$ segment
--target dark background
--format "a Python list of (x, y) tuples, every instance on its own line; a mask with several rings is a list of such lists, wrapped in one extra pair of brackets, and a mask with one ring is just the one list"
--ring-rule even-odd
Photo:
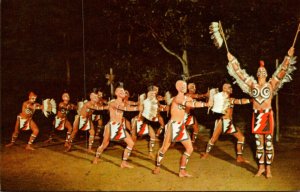
[[(180, 55), (183, 48), (188, 51), (189, 68), (191, 75), (200, 74), (205, 75), (189, 80), (196, 83), (199, 92), (205, 92), (208, 87), (218, 87), (225, 80), (232, 80), (227, 73), (226, 66), (227, 62), (226, 51), (224, 47), (217, 49), (210, 38), (208, 27), (211, 22), (221, 20), (223, 27), (228, 38), (228, 45), (231, 53), (236, 56), (248, 73), (255, 76), (260, 59), (264, 60), (270, 77), (275, 70), (275, 60), (279, 59), (280, 64), (291, 46), (300, 20), (300, 0), (245, 0), (241, 1), (233, 0), (216, 1), (206, 0), (155, 0), (54, 0), (1, 0), (1, 127), (2, 131), (11, 133), (15, 122), (16, 115), (20, 112), (22, 102), (26, 100), (31, 89), (38, 94), (38, 101), (47, 98), (54, 98), (58, 103), (63, 90), (68, 90), (74, 103), (83, 98), (92, 87), (100, 87), (105, 91), (106, 97), (110, 96), (109, 88), (106, 84), (105, 74), (109, 73), (109, 68), (113, 68), (116, 77), (115, 82), (122, 81), (133, 96), (133, 100), (137, 100), (137, 95), (142, 93), (150, 83), (155, 83), (161, 88), (160, 94), (164, 94), (166, 90), (170, 90), (174, 95), (174, 84), (176, 80), (181, 78), (182, 68), (179, 60), (164, 51), (151, 34), (151, 29), (159, 34), (161, 39), (169, 49)], [(300, 73), (297, 69), (293, 75), (294, 80), (286, 85), (279, 91), (280, 116), (281, 126), (283, 130), (288, 126), (300, 126)], [(237, 118), (249, 123), (251, 118), (251, 106), (236, 108)], [(49, 121), (39, 113), (35, 115), (38, 125), (49, 125)], [(238, 87), (234, 84), (234, 97), (247, 97)], [(295, 47), (295, 55), (299, 55), (299, 37)], [(70, 79), (67, 78), (67, 67), (68, 63), (70, 67)]]

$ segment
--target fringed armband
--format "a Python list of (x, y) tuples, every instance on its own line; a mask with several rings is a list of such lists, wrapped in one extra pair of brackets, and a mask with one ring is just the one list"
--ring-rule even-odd
[[(236, 81), (236, 82), (242, 90), (244, 92), (250, 95), (251, 95), (251, 88), (247, 83), (247, 82), (252, 81), (253, 83), (257, 83), (253, 76), (249, 76), (246, 72), (246, 71), (240, 68), (240, 65), (237, 59), (235, 57), (233, 60), (228, 63), (227, 68), (229, 75), (231, 75)], [(235, 64), (237, 67), (237, 69), (234, 69), (233, 65)], [(243, 78), (243, 79), (237, 74), (240, 73)]]
[[(294, 57), (290, 57), (286, 56), (286, 58), (284, 60), (278, 67), (272, 76), (274, 78), (278, 81), (279, 81), (277, 86), (275, 88), (273, 94), (276, 95), (279, 89), (282, 87), (284, 83), (289, 82), (292, 80), (291, 73), (296, 70), (296, 67), (294, 65), (296, 62), (296, 56)], [(278, 75), (281, 71), (285, 71), (285, 75), (282, 77), (278, 77)], [(287, 58), (289, 61), (289, 62), (288, 66), (285, 66), (284, 63)]]

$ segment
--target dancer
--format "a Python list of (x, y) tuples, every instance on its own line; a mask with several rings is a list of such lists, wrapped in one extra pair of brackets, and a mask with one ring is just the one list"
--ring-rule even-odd
[[(25, 148), (27, 150), (35, 150), (35, 149), (32, 145), (34, 141), (38, 135), (39, 131), (39, 129), (35, 122), (34, 122), (32, 118), (36, 110), (43, 110), (44, 106), (38, 103), (36, 103), (37, 96), (34, 92), (30, 92), (28, 96), (29, 99), (22, 104), (22, 111), (17, 117), (13, 134), (12, 133), (12, 138), (10, 143), (6, 145), (6, 147), (10, 147), (14, 145), (20, 131), (25, 131), (29, 130), (33, 131), (29, 139), (28, 143)], [(49, 110), (51, 111), (51, 107)]]
[(85, 102), (82, 107), (82, 108), (78, 110), (79, 114), (75, 116), (75, 119), (73, 125), (73, 129), (70, 137), (67, 143), (66, 148), (66, 152), (70, 151), (72, 146), (73, 139), (75, 138), (78, 131), (78, 130), (85, 131), (89, 131), (89, 137), (88, 152), (93, 153), (92, 146), (93, 145), (95, 132), (93, 122), (92, 124), (91, 116), (95, 110), (107, 110), (108, 107), (103, 105), (99, 104), (99, 98), (97, 94), (97, 92), (91, 92), (90, 95), (90, 101)]
[(273, 96), (277, 94), (278, 91), (282, 86), (285, 82), (289, 82), (291, 79), (290, 74), (296, 69), (294, 65), (296, 62), (296, 57), (294, 57), (294, 48), (292, 47), (288, 50), (288, 55), (284, 59), (281, 65), (277, 68), (275, 72), (269, 80), (268, 82), (266, 79), (268, 74), (264, 66), (264, 62), (261, 60), (257, 73), (258, 82), (251, 76), (246, 73), (245, 70), (241, 69), (240, 65), (238, 61), (229, 51), (227, 55), (229, 62), (227, 66), (228, 72), (231, 76), (235, 78), (238, 84), (243, 91), (253, 97), (253, 109), (252, 132), (255, 136), (256, 142), (256, 156), (258, 160), (258, 171), (255, 176), (261, 176), (265, 171), (267, 179), (272, 177), (271, 169), (271, 165), (273, 161), (274, 155), (273, 137), (274, 129), (274, 123), (272, 107), (271, 103)]
[(155, 133), (153, 128), (153, 124), (158, 122), (158, 115), (160, 111), (163, 111), (168, 110), (168, 107), (164, 105), (160, 105), (158, 101), (156, 96), (157, 92), (153, 89), (153, 85), (148, 88), (147, 98), (144, 100), (145, 99), (140, 99), (140, 112), (138, 116), (132, 119), (132, 126), (133, 130), (131, 132), (134, 143), (137, 139), (137, 136), (140, 136), (149, 135), (150, 139), (149, 144), (149, 156), (152, 160), (156, 157), (153, 153), (153, 149), (155, 144)]
[[(103, 114), (101, 112), (103, 111), (94, 111), (94, 113), (92, 115), (92, 122), (96, 122), (97, 126), (96, 124), (95, 131), (95, 139), (100, 139), (100, 135), (101, 129), (102, 131), (104, 127), (103, 124)], [(98, 104), (102, 106), (102, 105), (106, 105), (108, 104), (107, 100), (103, 98), (103, 93), (100, 88), (94, 91), (98, 93), (97, 94), (99, 98)]]
[(67, 116), (71, 110), (76, 110), (77, 108), (77, 106), (71, 103), (70, 102), (70, 97), (68, 92), (64, 92), (62, 95), (62, 100), (59, 104), (57, 113), (53, 122), (54, 128), (50, 134), (49, 139), (44, 142), (52, 142), (55, 130), (62, 131), (66, 128), (67, 130), (67, 134), (65, 142), (65, 147), (67, 147), (67, 143), (70, 137), (72, 130), (72, 126), (67, 117)]
[(233, 109), (234, 105), (239, 104), (239, 105), (251, 103), (249, 99), (237, 99), (230, 97), (232, 93), (232, 86), (228, 83), (224, 83), (222, 88), (222, 92), (217, 93), (214, 97), (214, 103), (212, 109), (216, 118), (215, 124), (214, 131), (212, 136), (208, 142), (205, 153), (201, 153), (201, 158), (204, 159), (208, 157), (209, 153), (212, 149), (221, 134), (230, 134), (234, 136), (237, 140), (236, 152), (237, 154), (236, 161), (239, 163), (250, 163), (243, 158), (243, 150), (244, 146), (245, 138), (243, 134), (238, 127), (234, 125), (232, 116), (233, 114)]
[(180, 164), (179, 177), (191, 177), (191, 175), (187, 173), (186, 168), (189, 158), (193, 152), (193, 148), (190, 136), (186, 130), (184, 119), (185, 111), (186, 107), (196, 108), (201, 107), (206, 107), (209, 105), (201, 101), (196, 101), (189, 97), (184, 95), (187, 91), (187, 86), (186, 82), (182, 80), (178, 80), (176, 83), (176, 87), (178, 94), (173, 98), (171, 106), (171, 117), (169, 121), (166, 126), (165, 134), (163, 144), (159, 150), (157, 155), (156, 166), (154, 170), (153, 169), (153, 174), (159, 174), (160, 170), (161, 162), (165, 154), (170, 146), (171, 142), (181, 142), (185, 148), (186, 151), (183, 154), (181, 158)]
[[(126, 129), (131, 132), (132, 131), (131, 120), (133, 116), (132, 117), (132, 112), (128, 112), (124, 111), (123, 118), (124, 116), (125, 120)], [(138, 104), (138, 102), (131, 101), (129, 100), (130, 96), (130, 94), (128, 90), (124, 90), (125, 92), (125, 98), (123, 100), (125, 104), (126, 105), (137, 106)]]
[(124, 111), (138, 111), (138, 107), (136, 106), (126, 105), (124, 101), (125, 95), (124, 87), (120, 86), (115, 89), (115, 94), (117, 98), (109, 102), (108, 108), (110, 115), (110, 119), (108, 123), (106, 125), (104, 129), (103, 141), (101, 145), (99, 146), (97, 150), (96, 155), (93, 161), (93, 164), (97, 164), (100, 157), (103, 152), (107, 147), (109, 144), (110, 140), (113, 141), (119, 141), (123, 140), (126, 142), (127, 146), (124, 151), (121, 165), (119, 166), (122, 168), (133, 168), (133, 166), (129, 164), (128, 163), (127, 161), (130, 155), (134, 145), (134, 143), (130, 135), (126, 130), (125, 124), (125, 120), (123, 116)]
[[(195, 116), (194, 110), (188, 107), (187, 106), (186, 111), (185, 120), (187, 128), (188, 126), (192, 126), (193, 130), (192, 143), (194, 143), (198, 136), (199, 131), (199, 127), (198, 122)], [(207, 93), (203, 94), (197, 94), (196, 91), (196, 85), (193, 83), (189, 83), (188, 86), (188, 93), (187, 91), (186, 95), (192, 98), (197, 100), (202, 99), (207, 97)], [(196, 147), (194, 144), (194, 148)]]

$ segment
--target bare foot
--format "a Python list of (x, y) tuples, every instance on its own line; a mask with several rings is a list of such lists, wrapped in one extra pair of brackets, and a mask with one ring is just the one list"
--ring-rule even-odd
[(265, 171), (265, 169), (259, 169), (255, 176), (253, 177), (258, 177), (262, 175)]
[(241, 156), (238, 156), (236, 160), (238, 164), (239, 163), (249, 163), (249, 161), (245, 159)]
[(98, 164), (98, 159), (100, 158), (95, 157), (93, 161), (92, 160), (92, 164)]
[(272, 178), (272, 176), (271, 172), (268, 172), (267, 170), (266, 175), (267, 180), (268, 178)]
[(14, 142), (12, 142), (6, 145), (4, 146), (6, 147), (10, 147), (14, 145)]
[(150, 152), (148, 157), (153, 160), (155, 159), (155, 155), (151, 152)]
[(71, 150), (72, 144), (71, 143), (67, 143), (67, 145), (65, 145), (66, 149), (65, 148), (65, 152), (69, 152)]
[(203, 159), (207, 159), (207, 158), (209, 155), (209, 153), (203, 152), (201, 153), (200, 154), (200, 158)]
[(155, 174), (159, 174), (160, 172), (160, 167), (155, 167), (153, 171), (152, 169), (152, 173)]
[(133, 166), (128, 164), (126, 161), (122, 161), (121, 165), (119, 166), (122, 168), (131, 168), (129, 169), (133, 168)]
[(179, 177), (192, 177), (192, 175), (188, 174), (185, 170), (181, 170), (179, 173)]
[(269, 165), (267, 165), (266, 168), (266, 176), (267, 180), (268, 178), (272, 178), (271, 170), (271, 166)]
[(68, 142), (66, 141), (64, 145), (64, 147), (68, 147)]
[(33, 150), (31, 151), (35, 150), (30, 144), (27, 144), (25, 148), (27, 150)]

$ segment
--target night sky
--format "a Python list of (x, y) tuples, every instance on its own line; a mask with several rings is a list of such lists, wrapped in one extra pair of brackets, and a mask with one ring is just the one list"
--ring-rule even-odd
[[(226, 68), (227, 60), (225, 48), (217, 49), (210, 38), (208, 27), (210, 22), (221, 20), (227, 36), (230, 52), (237, 57), (249, 74), (254, 75), (260, 59), (264, 59), (270, 75), (275, 71), (275, 59), (281, 62), (292, 44), (300, 18), (300, 0), (267, 0), (263, 1), (245, 0), (241, 1), (235, 0), (216, 1), (206, 0), (154, 0), (35, 0), (2, 0), (1, 53), (1, 117), (2, 127), (8, 128), (13, 126), (16, 115), (20, 112), (22, 102), (27, 99), (27, 93), (31, 90), (37, 92), (39, 99), (48, 98), (55, 98), (58, 102), (63, 90), (69, 90), (73, 102), (81, 100), (92, 87), (101, 87), (109, 97), (109, 88), (106, 84), (105, 76), (112, 67), (116, 76), (116, 82), (121, 80), (133, 95), (141, 94), (149, 83), (155, 83), (161, 87), (161, 94), (166, 90), (173, 90), (175, 81), (181, 77), (182, 69), (178, 60), (163, 50), (151, 34), (151, 29), (160, 34), (167, 36), (164, 42), (169, 48), (180, 55), (184, 47), (188, 52), (189, 67), (191, 75), (202, 73), (216, 72), (214, 77), (209, 75), (192, 79), (197, 85), (200, 92), (207, 91), (207, 87), (218, 86), (223, 79), (232, 80), (227, 74)], [(286, 84), (280, 92), (280, 104), (283, 119), (292, 113), (294, 117), (300, 117), (300, 71), (298, 70), (293, 74), (294, 80), (290, 83)], [(288, 117), (292, 120), (282, 120), (286, 123), (300, 125), (299, 118)], [(300, 41), (299, 36), (295, 48), (295, 55), (299, 55)], [(182, 44), (181, 36), (185, 31), (188, 44)], [(187, 20), (182, 28), (177, 22), (185, 16)], [(233, 86), (237, 96), (244, 96), (237, 86)], [(70, 83), (67, 79), (67, 63), (70, 67)]]

